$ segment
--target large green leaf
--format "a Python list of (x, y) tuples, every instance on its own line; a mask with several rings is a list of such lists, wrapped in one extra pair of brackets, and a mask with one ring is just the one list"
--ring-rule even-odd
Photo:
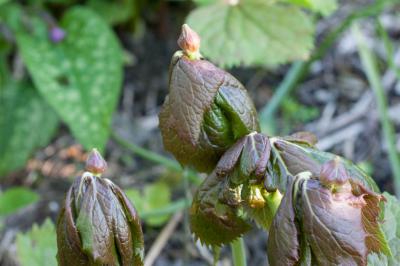
[(308, 8), (316, 12), (318, 12), (325, 16), (329, 15), (337, 9), (337, 1), (335, 0), (284, 0), (282, 1), (288, 2), (304, 7)]
[[(276, 4), (261, 0), (244, 0), (242, 1), (219, 1), (214, 4), (200, 7), (194, 10), (187, 19), (188, 25), (198, 32), (202, 40), (201, 51), (212, 60), (223, 66), (248, 65), (255, 65), (272, 66), (299, 59), (306, 59), (313, 45), (313, 24), (309, 17), (298, 7)], [(238, 2), (232, 5), (225, 2)]]
[(39, 227), (38, 225), (34, 225), (32, 229), (28, 232), (24, 234), (20, 233), (18, 234), (16, 239), (17, 253), (17, 257), (22, 266), (57, 266), (56, 255), (57, 249), (56, 238), (56, 234), (54, 226), (52, 222), (48, 219)]
[(14, 82), (6, 79), (8, 74), (2, 63), (0, 73), (0, 108), (0, 177), (19, 168), (23, 167), (34, 149), (47, 145), (54, 134), (58, 124), (58, 118), (54, 111), (39, 96), (34, 88), (26, 84)]
[(25, 62), (36, 86), (42, 95), (59, 114), (69, 127), (76, 138), (88, 149), (95, 147), (103, 149), (108, 138), (109, 134), (111, 118), (117, 102), (122, 80), (122, 53), (116, 37), (108, 26), (100, 17), (90, 10), (82, 7), (77, 7), (66, 12), (61, 22), (61, 26), (66, 33), (66, 38), (59, 43), (53, 43), (48, 39), (46, 29), (42, 23), (36, 23), (34, 33), (20, 32), (17, 37), (18, 44)]
[(22, 187), (15, 187), (9, 189), (3, 193), (0, 193), (0, 217), (3, 216), (8, 215), (16, 211), (21, 208), (25, 207), (30, 204), (36, 203), (39, 199), (39, 195), (36, 193), (26, 188)]

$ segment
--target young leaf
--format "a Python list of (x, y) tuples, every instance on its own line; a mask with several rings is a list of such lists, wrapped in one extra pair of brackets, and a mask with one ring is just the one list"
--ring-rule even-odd
[(202, 53), (222, 66), (228, 67), (240, 65), (251, 65), (274, 66), (291, 61), (307, 58), (313, 46), (313, 24), (309, 17), (297, 7), (277, 4), (260, 0), (244, 0), (242, 1), (219, 1), (213, 4), (199, 7), (192, 12), (187, 19), (187, 23), (199, 33), (203, 40)]
[(400, 202), (393, 196), (386, 192), (383, 194), (386, 200), (384, 211), (382, 228), (383, 230), (392, 252), (392, 256), (386, 256), (383, 254), (373, 253), (368, 256), (368, 265), (375, 266), (387, 265), (391, 266), (400, 265)]
[[(146, 212), (150, 212), (164, 207), (169, 205), (171, 201), (171, 192), (169, 187), (166, 183), (162, 182), (156, 182), (145, 187), (142, 194), (139, 190), (133, 189), (126, 190), (126, 194), (129, 199), (134, 202), (139, 214)], [(149, 217), (144, 219), (147, 224), (151, 226), (159, 226), (165, 223), (169, 219), (170, 215), (161, 215), (156, 217)]]
[(198, 189), (193, 199), (192, 206), (190, 210), (190, 220), (191, 230), (194, 234), (196, 238), (199, 238), (201, 242), (207, 245), (218, 246), (229, 243), (241, 236), (251, 228), (250, 226), (242, 217), (238, 216), (238, 208), (240, 201), (240, 194), (239, 196), (236, 190), (230, 190), (227, 184), (227, 180), (219, 178), (214, 172), (208, 176)]
[(57, 265), (56, 257), (57, 249), (56, 238), (56, 234), (54, 226), (50, 219), (48, 219), (40, 226), (35, 224), (30, 231), (24, 234), (18, 232), (16, 239), (17, 253), (17, 257), (22, 266), (41, 266), (46, 265), (53, 266)]
[(199, 172), (211, 172), (224, 152), (241, 137), (251, 132), (259, 130), (259, 126), (255, 108), (243, 85), (234, 77), (206, 60), (191, 59), (180, 51), (174, 55), (170, 68), (169, 92), (159, 115), (159, 122), (165, 148), (172, 153), (181, 164), (195, 167)]
[(75, 137), (81, 142), (86, 149), (97, 147), (102, 151), (109, 136), (111, 118), (117, 102), (122, 80), (122, 60), (121, 49), (115, 36), (106, 23), (96, 14), (90, 10), (82, 7), (75, 7), (66, 12), (59, 26), (67, 33), (65, 39), (58, 43), (52, 43), (47, 36), (47, 30), (43, 23), (35, 22), (35, 32), (30, 34), (22, 31), (18, 32), (17, 41), (24, 60), (37, 88), (41, 94), (67, 124)]
[(16, 211), (21, 208), (25, 207), (38, 201), (40, 196), (36, 193), (26, 188), (22, 187), (13, 187), (0, 194), (0, 217), (8, 215)]
[(355, 164), (350, 161), (331, 153), (321, 151), (308, 145), (304, 145), (296, 141), (287, 141), (281, 138), (273, 139), (274, 146), (278, 149), (281, 156), (284, 161), (286, 166), (291, 174), (295, 175), (301, 172), (310, 171), (314, 176), (318, 176), (320, 172), (322, 164), (323, 164), (337, 157), (349, 173), (351, 177), (358, 180), (366, 187), (374, 191), (379, 193), (380, 191), (374, 180)]
[(280, 1), (289, 2), (298, 5), (302, 7), (306, 7), (315, 12), (318, 12), (325, 16), (329, 15), (337, 9), (337, 1), (335, 0), (282, 0)]
[(32, 87), (26, 84), (20, 83), (17, 84), (11, 81), (6, 83), (4, 87), (0, 87), (0, 173), (0, 177), (10, 172), (18, 169), (24, 166), (29, 157), (35, 149), (47, 145), (56, 131), (58, 124), (58, 117), (50, 106), (45, 102), (42, 99)]

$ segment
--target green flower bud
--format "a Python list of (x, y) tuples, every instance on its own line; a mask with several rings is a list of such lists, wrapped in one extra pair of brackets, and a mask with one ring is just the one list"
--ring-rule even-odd
[(99, 177), (106, 167), (105, 162), (97, 151), (93, 151), (89, 156), (86, 167), (86, 172), (75, 180), (68, 192), (58, 219), (57, 230), (58, 262), (60, 266), (99, 265), (143, 265), (143, 236), (138, 215), (134, 207), (120, 188), (107, 179)]
[(250, 132), (259, 131), (259, 124), (255, 108), (247, 92), (241, 83), (230, 74), (198, 56), (191, 57), (187, 54), (197, 53), (198, 43), (191, 45), (191, 40), (197, 40), (196, 34), (185, 25), (179, 42), (184, 51), (179, 51), (173, 56), (170, 68), (169, 91), (159, 116), (160, 127), (164, 145), (166, 150), (172, 153), (181, 164), (191, 166), (201, 172), (211, 172), (224, 152), (239, 139)]

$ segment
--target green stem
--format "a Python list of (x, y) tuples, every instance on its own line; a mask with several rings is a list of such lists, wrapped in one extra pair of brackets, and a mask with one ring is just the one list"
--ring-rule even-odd
[(243, 238), (240, 238), (234, 241), (230, 244), (232, 252), (233, 264), (235, 266), (245, 266), (247, 265), (246, 258), (246, 251), (245, 244)]
[(177, 200), (162, 208), (146, 212), (143, 212), (140, 216), (140, 218), (144, 219), (152, 217), (156, 217), (166, 215), (172, 214), (184, 209), (190, 206), (191, 203), (185, 198), (186, 199), (181, 199)]
[(382, 125), (384, 138), (388, 147), (389, 159), (390, 161), (394, 179), (395, 191), (397, 197), (400, 197), (400, 160), (396, 148), (396, 143), (394, 127), (393, 126), (389, 119), (387, 108), (387, 99), (381, 81), (379, 72), (374, 55), (367, 46), (364, 38), (357, 25), (354, 24), (353, 31), (357, 41), (359, 54), (361, 58), (361, 62), (370, 85), (375, 95), (380, 119)]
[[(135, 154), (145, 159), (162, 165), (171, 170), (178, 172), (182, 172), (184, 171), (180, 164), (173, 160), (148, 150), (126, 140), (114, 132), (112, 131), (111, 136), (116, 143), (130, 151)], [(201, 179), (194, 171), (188, 170), (187, 176), (189, 180), (197, 185), (201, 184)]]
[(311, 64), (317, 60), (321, 59), (332, 46), (340, 34), (350, 26), (354, 20), (361, 18), (372, 16), (375, 16), (380, 13), (384, 9), (386, 5), (385, 1), (376, 1), (372, 4), (360, 10), (354, 12), (344, 19), (341, 24), (329, 33), (324, 39), (308, 61), (296, 62), (292, 65), (287, 75), (277, 88), (275, 93), (268, 103), (260, 110), (260, 119), (262, 132), (267, 133), (268, 129), (268, 125), (272, 122), (275, 114), (282, 102), (287, 96), (297, 85), (309, 70)]

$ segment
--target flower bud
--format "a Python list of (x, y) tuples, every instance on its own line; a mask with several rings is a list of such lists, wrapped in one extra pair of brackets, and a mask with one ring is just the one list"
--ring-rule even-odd
[(93, 151), (88, 159), (86, 168), (89, 172), (84, 172), (82, 176), (76, 179), (69, 190), (59, 216), (57, 227), (57, 240), (58, 252), (57, 257), (59, 265), (64, 266), (77, 265), (143, 265), (143, 237), (139, 218), (135, 209), (121, 189), (109, 180), (98, 176), (105, 168), (105, 162), (97, 151)]
[(52, 26), (50, 29), (49, 33), (49, 37), (52, 42), (57, 43), (61, 42), (65, 37), (66, 35), (65, 31), (61, 28), (56, 26)]
[(194, 31), (186, 24), (183, 24), (181, 34), (177, 42), (179, 46), (189, 58), (194, 59), (198, 59), (201, 57), (199, 52), (200, 44), (200, 38), (198, 34)]

